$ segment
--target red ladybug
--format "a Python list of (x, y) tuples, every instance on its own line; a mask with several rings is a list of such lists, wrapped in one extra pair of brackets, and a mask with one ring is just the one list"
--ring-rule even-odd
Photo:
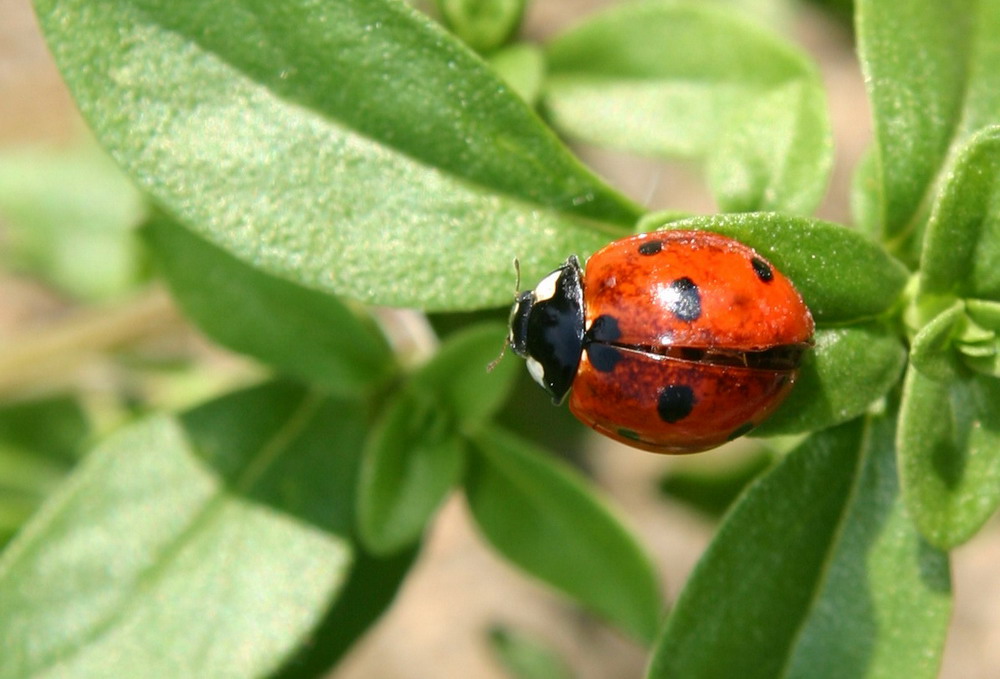
[(635, 235), (611, 243), (588, 259), (585, 276), (575, 255), (541, 281), (534, 290), (518, 294), (511, 313), (509, 341), (513, 351), (526, 359), (530, 374), (560, 404), (572, 386), (569, 407), (578, 419), (608, 437), (635, 447), (659, 453), (693, 453), (711, 448), (749, 432), (775, 410), (792, 388), (803, 351), (810, 347), (815, 324), (809, 311), (791, 282), (751, 248), (713, 232), (677, 230)]

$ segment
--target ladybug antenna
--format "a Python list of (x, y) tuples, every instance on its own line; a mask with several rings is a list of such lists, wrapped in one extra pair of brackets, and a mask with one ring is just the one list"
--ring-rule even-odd
[[(510, 336), (505, 336), (499, 355), (488, 364), (486, 369), (488, 373), (492, 372), (503, 358), (507, 349), (510, 344)], [(516, 256), (513, 261), (516, 276), (515, 283), (514, 295), (516, 298), (520, 291), (520, 285), (521, 277), (519, 260)]]
[(501, 350), (498, 356), (489, 363), (486, 367), (487, 373), (491, 373), (497, 366), (503, 358), (505, 354), (506, 350), (510, 344), (509, 337), (505, 337)]

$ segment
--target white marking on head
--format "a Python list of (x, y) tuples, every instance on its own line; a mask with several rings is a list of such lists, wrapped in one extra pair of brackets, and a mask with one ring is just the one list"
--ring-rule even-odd
[(532, 357), (529, 356), (526, 360), (526, 363), (529, 373), (536, 382), (543, 387), (545, 387), (544, 376), (544, 368), (541, 363)]
[(557, 284), (563, 273), (561, 269), (551, 273), (540, 281), (534, 290), (535, 300), (538, 302), (543, 302), (548, 300), (555, 296)]

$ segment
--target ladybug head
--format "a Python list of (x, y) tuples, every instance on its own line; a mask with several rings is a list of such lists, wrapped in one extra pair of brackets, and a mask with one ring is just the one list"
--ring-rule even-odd
[(533, 290), (519, 293), (511, 310), (508, 339), (513, 352), (526, 359), (529, 373), (550, 395), (555, 403), (561, 402), (571, 386), (579, 364), (583, 348), (584, 324), (582, 273), (579, 261), (575, 256), (570, 256), (563, 265), (545, 277)]

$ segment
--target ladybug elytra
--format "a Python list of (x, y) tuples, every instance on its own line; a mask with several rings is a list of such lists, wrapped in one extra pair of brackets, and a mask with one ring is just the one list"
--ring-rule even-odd
[(793, 386), (802, 354), (811, 344), (814, 327), (812, 316), (790, 281), (754, 250), (730, 238), (712, 232), (676, 230), (635, 235), (615, 241), (592, 255), (584, 270), (574, 255), (531, 290), (519, 293), (511, 311), (509, 341), (513, 351), (526, 359), (529, 372), (558, 404), (570, 393), (569, 407), (578, 419), (602, 434), (634, 447), (661, 453), (690, 453), (709, 449), (749, 432), (775, 410)]

